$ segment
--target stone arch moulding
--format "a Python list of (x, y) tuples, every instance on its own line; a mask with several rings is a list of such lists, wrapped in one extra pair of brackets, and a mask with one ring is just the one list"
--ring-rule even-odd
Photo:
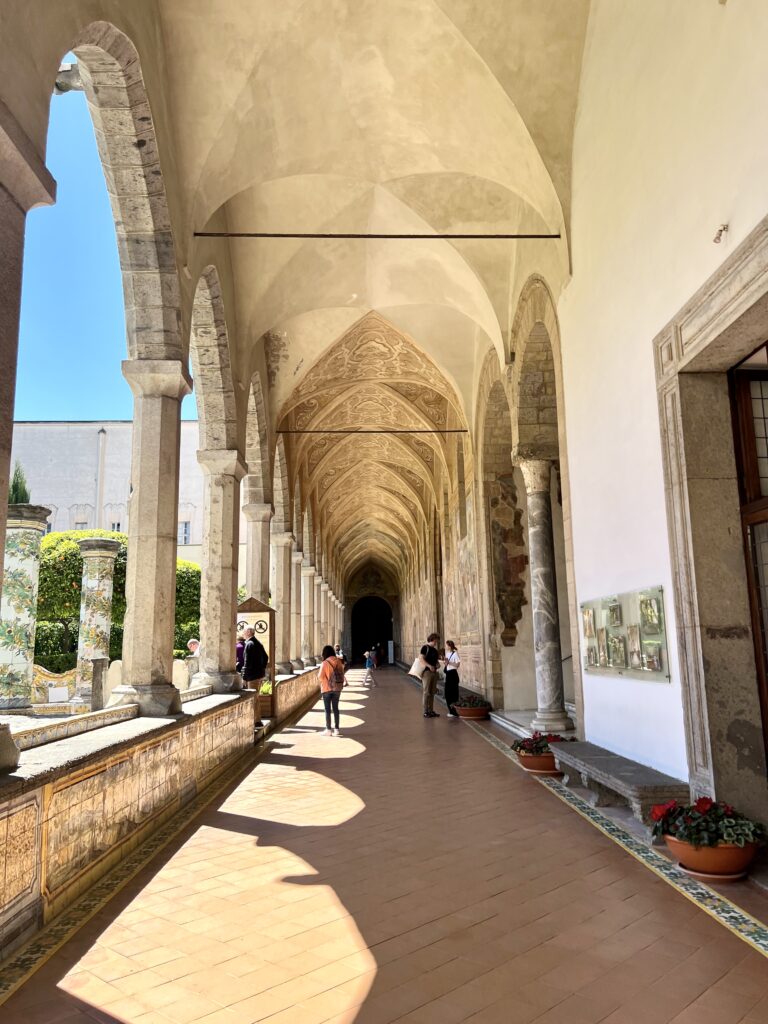
[[(556, 309), (550, 288), (542, 276), (534, 273), (526, 282), (522, 290), (513, 321), (511, 336), (511, 350), (513, 362), (507, 368), (506, 376), (509, 405), (512, 410), (519, 409), (519, 395), (525, 360), (525, 350), (537, 325), (543, 328), (551, 348), (555, 390), (555, 403), (557, 430), (557, 451), (553, 453), (559, 466), (565, 551), (567, 594), (569, 616), (575, 703), (579, 734), (583, 736), (584, 721), (583, 681), (581, 672), (578, 602), (575, 583), (570, 488), (568, 465), (560, 330)], [(513, 459), (528, 453), (521, 451), (518, 419), (514, 414), (512, 418), (513, 440)], [(553, 457), (542, 450), (539, 457)]]
[(201, 450), (238, 450), (237, 412), (231, 366), (229, 340), (218, 274), (214, 266), (208, 266), (201, 274), (194, 296), (191, 321), (190, 348), (195, 390), (197, 398)]
[(178, 359), (183, 356), (179, 286), (172, 230), (153, 119), (143, 79), (138, 52), (128, 37), (109, 22), (93, 22), (78, 34), (70, 48), (78, 58), (82, 83), (91, 115), (113, 213), (124, 288), (128, 356), (133, 359)]
[(248, 468), (248, 474), (245, 480), (246, 501), (256, 504), (272, 504), (273, 493), (269, 454), (270, 448), (269, 424), (261, 375), (257, 370), (251, 375), (246, 418), (246, 446), (245, 457)]
[(275, 446), (273, 480), (274, 514), (272, 522), (273, 532), (278, 533), (291, 533), (293, 525), (292, 519), (288, 469), (283, 437), (279, 436)]

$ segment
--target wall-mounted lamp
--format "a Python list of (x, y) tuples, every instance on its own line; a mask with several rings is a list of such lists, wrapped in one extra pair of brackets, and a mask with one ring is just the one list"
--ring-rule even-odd
[(723, 223), (719, 225), (719, 226), (714, 236), (713, 241), (715, 244), (719, 244), (722, 240), (724, 234), (727, 233), (729, 227), (728, 223)]

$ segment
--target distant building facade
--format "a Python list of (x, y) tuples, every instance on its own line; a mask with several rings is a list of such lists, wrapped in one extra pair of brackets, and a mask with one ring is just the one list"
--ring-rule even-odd
[[(129, 515), (132, 422), (121, 420), (97, 421), (21, 421), (14, 424), (12, 464), (18, 461), (24, 469), (33, 503), (50, 507), (49, 531), (100, 529), (127, 532)], [(197, 421), (181, 421), (181, 436), (178, 533), (179, 557), (200, 564), (202, 551), (204, 488), (204, 475), (197, 459), (199, 444), (199, 426)], [(244, 544), (241, 544), (241, 574), (244, 575)], [(241, 538), (245, 536), (241, 520)]]

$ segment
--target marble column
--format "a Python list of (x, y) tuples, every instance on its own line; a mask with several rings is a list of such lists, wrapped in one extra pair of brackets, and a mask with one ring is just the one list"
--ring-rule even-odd
[(181, 361), (140, 359), (123, 362), (123, 372), (134, 395), (131, 484), (126, 579), (126, 614), (124, 622), (122, 685), (113, 691), (109, 705), (138, 703), (142, 715), (161, 716), (181, 713), (180, 695), (172, 681), (178, 514), (180, 423), (181, 400), (192, 388), (186, 368)]
[(527, 513), (536, 686), (537, 690), (537, 712), (531, 724), (532, 728), (543, 732), (562, 731), (574, 727), (565, 710), (556, 579), (551, 499), (551, 461), (531, 459), (519, 462), (525, 484), (527, 497)]
[(322, 610), (322, 597), (321, 590), (323, 581), (320, 573), (316, 571), (314, 582), (314, 635), (315, 659), (318, 665), (322, 662), (321, 654), (324, 643), (322, 633), (322, 624), (321, 620)]
[(246, 521), (246, 590), (248, 598), (254, 598), (265, 604), (269, 604), (270, 569), (270, 524), (273, 514), (272, 505), (260, 503), (248, 503), (243, 505), (242, 511)]
[(340, 621), (340, 617), (339, 613), (340, 603), (337, 597), (334, 594), (334, 644), (341, 644)]
[(301, 671), (304, 667), (301, 655), (302, 641), (301, 617), (302, 611), (302, 579), (301, 575), (303, 554), (294, 548), (291, 558), (291, 661), (293, 671)]
[(112, 618), (112, 605), (115, 562), (121, 542), (104, 538), (92, 537), (77, 540), (83, 560), (75, 698), (76, 702), (91, 705), (93, 710), (99, 710), (92, 702), (93, 662), (97, 659), (109, 659), (109, 648)]
[(301, 612), (302, 644), (301, 651), (302, 661), (305, 668), (315, 665), (316, 661), (314, 654), (315, 640), (314, 588), (315, 574), (315, 567), (304, 563), (301, 567)]
[(41, 543), (51, 509), (30, 504), (7, 505), (7, 527), (4, 550), (4, 582), (0, 607), (0, 707), (27, 707), (31, 705)]
[(330, 630), (330, 623), (329, 614), (330, 604), (329, 600), (330, 586), (327, 582), (323, 581), (321, 585), (321, 632), (322, 646), (332, 643), (332, 638)]
[(272, 602), (275, 612), (275, 651), (276, 673), (285, 675), (293, 673), (290, 656), (291, 632), (291, 561), (293, 538), (292, 533), (271, 533), (271, 562), (270, 571)]
[(217, 694), (242, 689), (241, 679), (235, 669), (235, 658), (240, 507), (240, 483), (246, 468), (236, 450), (204, 450), (197, 453), (205, 475), (202, 560), (199, 670), (193, 678), (192, 685), (210, 685)]

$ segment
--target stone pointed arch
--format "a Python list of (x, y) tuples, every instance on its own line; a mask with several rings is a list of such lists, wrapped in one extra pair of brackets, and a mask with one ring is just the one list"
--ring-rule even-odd
[(230, 356), (229, 340), (218, 274), (214, 266), (208, 266), (202, 273), (197, 286), (193, 302), (190, 337), (190, 353), (197, 399), (201, 448), (205, 450), (236, 450), (238, 446), (237, 415)]
[(283, 437), (279, 435), (275, 448), (273, 475), (272, 473), (273, 484), (274, 516), (272, 522), (273, 533), (290, 533), (293, 527), (291, 505), (287, 459)]
[(81, 31), (70, 46), (80, 62), (80, 75), (92, 119), (114, 217), (124, 290), (128, 356), (132, 358), (168, 360), (183, 357), (178, 273), (171, 224), (153, 118), (143, 79), (138, 52), (129, 38), (108, 21), (96, 21)]
[(248, 501), (255, 504), (272, 504), (272, 479), (269, 454), (270, 448), (269, 425), (261, 376), (257, 371), (251, 376), (246, 419), (245, 459), (248, 467), (248, 474), (246, 478), (246, 492)]

